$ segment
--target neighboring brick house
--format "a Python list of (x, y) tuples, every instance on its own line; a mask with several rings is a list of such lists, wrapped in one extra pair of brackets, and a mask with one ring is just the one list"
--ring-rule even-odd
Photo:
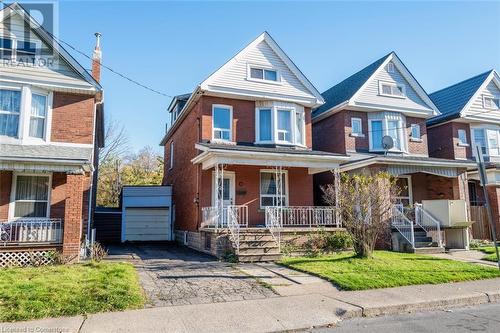
[[(161, 143), (164, 147), (165, 170), (163, 185), (173, 185), (173, 199), (175, 206), (174, 224), (177, 238), (190, 246), (200, 249), (210, 246), (208, 241), (201, 245), (204, 231), (217, 225), (226, 228), (231, 226), (233, 213), (240, 228), (269, 226), (274, 207), (278, 207), (298, 216), (298, 206), (304, 211), (313, 212), (313, 174), (322, 171), (335, 169), (340, 161), (347, 158), (344, 154), (328, 153), (312, 150), (311, 123), (311, 109), (323, 104), (323, 100), (320, 94), (270, 36), (266, 31), (252, 42), (198, 86), (192, 93), (178, 96), (173, 99), (168, 109), (171, 115), (171, 123)], [(305, 216), (294, 220), (297, 226), (304, 225), (310, 226), (311, 221), (306, 221)]]
[[(467, 195), (466, 169), (471, 166), (471, 162), (446, 159), (430, 158), (428, 151), (429, 136), (425, 121), (434, 116), (439, 115), (439, 111), (424, 90), (395, 53), (391, 52), (323, 93), (325, 104), (313, 111), (313, 149), (349, 155), (349, 160), (341, 162), (340, 172), (366, 172), (383, 170), (397, 177), (402, 192), (399, 199), (402, 206), (409, 206), (427, 199), (466, 199)], [(322, 203), (320, 186), (334, 181), (331, 173), (326, 172), (314, 176), (316, 205)], [(392, 149), (384, 149), (383, 137), (392, 137), (393, 145)]]
[[(476, 145), (480, 146), (486, 162), (488, 182), (487, 191), (494, 215), (494, 219), (497, 224), (497, 237), (500, 237), (500, 174), (498, 170), (500, 162), (500, 78), (496, 70), (491, 70), (430, 94), (431, 98), (442, 114), (427, 121), (429, 137), (429, 155), (435, 157), (440, 157), (457, 160), (475, 160), (476, 154)], [(479, 207), (484, 204), (483, 190), (480, 185), (477, 169), (468, 172), (469, 181), (468, 186), (471, 206)], [(477, 223), (481, 222), (479, 216)]]
[(98, 82), (100, 77), (100, 51), (98, 43), (95, 52), (92, 76), (17, 4), (13, 4), (0, 11), (0, 211), (0, 251), (20, 250), (29, 248), (31, 252), (57, 248), (67, 257), (77, 258), (82, 237), (86, 234), (92, 212), (97, 166), (98, 147), (103, 146), (103, 116), (102, 89)]

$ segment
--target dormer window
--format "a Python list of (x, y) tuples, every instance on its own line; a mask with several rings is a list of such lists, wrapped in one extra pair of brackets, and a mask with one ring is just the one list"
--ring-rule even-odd
[(500, 99), (486, 96), (483, 96), (483, 107), (489, 109), (500, 109)]
[(379, 95), (384, 96), (400, 98), (405, 98), (406, 94), (406, 90), (404, 85), (402, 84), (390, 82), (379, 81)]
[(274, 82), (278, 82), (279, 78), (278, 71), (273, 69), (257, 67), (253, 66), (249, 66), (248, 75), (249, 79), (254, 80), (258, 80)]

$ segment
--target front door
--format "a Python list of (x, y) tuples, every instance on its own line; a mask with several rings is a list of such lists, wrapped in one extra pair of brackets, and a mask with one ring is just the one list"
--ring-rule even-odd
[(219, 190), (219, 186), (215, 186), (216, 183), (215, 172), (213, 178), (213, 186), (212, 205), (215, 206), (216, 202), (217, 195), (217, 191), (222, 190), (222, 194), (224, 208), (230, 205), (235, 205), (235, 175), (233, 172), (229, 172), (225, 171), (223, 177), (222, 182), (222, 186)]

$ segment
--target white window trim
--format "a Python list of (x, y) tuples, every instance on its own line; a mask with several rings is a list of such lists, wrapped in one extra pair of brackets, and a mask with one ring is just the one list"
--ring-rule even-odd
[(390, 73), (395, 73), (395, 67), (394, 63), (390, 62), (387, 65), (387, 72)]
[[(213, 104), (212, 107), (212, 142), (233, 142), (233, 107), (229, 105), (217, 104)], [(230, 115), (229, 140), (222, 139), (218, 138), (215, 138), (215, 134), (214, 136), (216, 130), (222, 131), (226, 131), (229, 129), (215, 128), (214, 123), (214, 112), (215, 108), (222, 108), (229, 109)]]
[[(392, 82), (387, 81), (379, 80), (379, 95), (382, 96), (396, 98), (402, 99), (406, 99), (406, 86), (403, 84)], [(401, 88), (403, 95), (401, 96), (391, 94), (387, 94), (383, 93), (382, 85), (389, 85), (392, 87), (397, 87)]]
[[(0, 139), (2, 143), (11, 144), (30, 144), (34, 145), (41, 144), (51, 144), (51, 138), (52, 113), (53, 105), (53, 92), (44, 90), (26, 85), (0, 83), (0, 89), (5, 90), (21, 91), (21, 97), (18, 129), (18, 133), (17, 137), (4, 136), (0, 135)], [(47, 102), (46, 119), (44, 129), (44, 137), (42, 138), (30, 137), (29, 135), (31, 112), (32, 93), (47, 96)]]
[(36, 176), (49, 177), (48, 189), (47, 200), (47, 208), (46, 217), (36, 218), (29, 218), (32, 219), (43, 219), (50, 218), (51, 197), (52, 185), (52, 173), (33, 173), (17, 172), (13, 172), (12, 176), (11, 193), (9, 205), (8, 220), (15, 220), (24, 219), (21, 217), (14, 217), (15, 207), (15, 203), (17, 179), (18, 176)]
[[(269, 206), (262, 206), (262, 198), (263, 196), (261, 192), (261, 177), (262, 173), (269, 173), (276, 174), (276, 170), (270, 169), (261, 169), (259, 173), (259, 205), (260, 209), (266, 209), (264, 208)], [(288, 206), (289, 202), (289, 189), (288, 174), (288, 170), (282, 170), (281, 173), (284, 174), (285, 188), (285, 201), (284, 206)], [(276, 197), (276, 195), (264, 195), (264, 197)]]
[[(0, 38), (4, 39), (8, 39), (12, 41), (12, 47), (11, 52), (12, 50), (11, 61), (15, 64), (20, 63), (24, 65), (33, 66), (37, 66), (40, 60), (41, 52), (41, 48), (42, 44), (41, 41), (35, 39), (25, 38), (20, 38), (16, 36), (10, 35), (11, 36), (4, 35), (0, 35)], [(22, 61), (24, 62), (18, 62), (17, 57), (17, 43), (20, 42), (28, 42), (36, 44), (35, 63), (33, 64), (29, 63)]]
[(499, 105), (500, 103), (500, 99), (499, 97), (486, 95), (483, 94), (482, 98), (483, 100), (483, 108), (491, 110), (500, 110), (500, 108), (488, 106), (486, 104), (486, 99), (487, 99), (497, 100)]
[[(387, 116), (382, 118), (369, 119), (368, 123), (369, 139), (369, 151), (374, 152), (381, 152), (386, 151), (382, 148), (378, 149), (373, 148), (372, 121), (382, 121), (382, 137), (388, 135), (388, 124), (389, 120)], [(398, 129), (399, 138), (401, 142), (401, 149), (398, 149), (395, 147), (389, 150), (391, 152), (407, 152), (406, 147), (407, 149), (406, 140), (406, 136), (403, 131), (405, 124), (404, 120), (397, 120), (398, 122), (397, 131)]]
[[(458, 129), (457, 134), (458, 141), (457, 145), (463, 147), (468, 147), (470, 146), (467, 140), (467, 131), (463, 129)], [(465, 141), (462, 141), (460, 138), (460, 133), (463, 133)]]
[[(281, 74), (279, 70), (270, 66), (260, 65), (247, 63), (247, 81), (251, 81), (256, 82), (265, 83), (277, 85), (282, 85), (282, 81)], [(276, 72), (277, 77), (277, 81), (269, 80), (264, 79), (265, 75), (263, 72), (263, 79), (252, 78), (251, 75), (251, 68), (265, 70), (271, 70)]]
[(399, 196), (394, 199), (407, 199), (409, 200), (409, 204), (412, 205), (413, 203), (412, 183), (411, 175), (400, 175), (396, 177), (399, 178), (404, 178), (408, 179), (408, 197), (404, 196)]
[[(420, 124), (411, 124), (410, 127), (410, 141), (415, 142), (421, 142), (423, 141), (422, 138)], [(414, 136), (413, 134), (413, 130), (417, 128), (418, 136)]]
[[(350, 136), (355, 137), (365, 137), (365, 135), (363, 133), (362, 119), (357, 117), (351, 117), (351, 132)], [(353, 131), (354, 126), (354, 122), (359, 122), (359, 125), (361, 132), (359, 133)]]
[[(306, 148), (306, 124), (305, 110), (301, 110), (291, 106), (284, 106), (275, 105), (271, 106), (267, 106), (257, 107), (255, 110), (255, 117), (256, 121), (255, 128), (255, 144), (275, 144), (292, 146), (296, 146)], [(291, 112), (291, 142), (278, 140), (278, 110), (286, 110)], [(271, 140), (260, 140), (260, 110), (267, 110), (265, 109), (271, 110)], [(302, 143), (298, 143), (297, 139), (296, 126), (297, 119), (296, 114), (298, 113), (302, 113), (302, 117), (304, 120), (302, 127), (303, 131), (302, 136)]]
[[(236, 205), (236, 199), (235, 192), (236, 182), (235, 184), (236, 179), (236, 175), (234, 171), (230, 171), (224, 170), (223, 175), (224, 178), (226, 178), (230, 179), (230, 197), (233, 201), (232, 205)], [(217, 195), (216, 180), (216, 175), (215, 171), (212, 171), (212, 182), (211, 201), (211, 205), (215, 207), (215, 199)]]
[[(276, 110), (275, 117), (276, 115), (276, 120), (275, 125), (276, 123), (275, 134), (275, 142), (282, 145), (295, 145), (296, 140), (295, 139), (295, 127), (296, 123), (295, 114), (295, 108), (279, 107), (277, 107)], [(289, 132), (291, 141), (281, 140), (279, 138), (279, 134), (282, 132), (286, 132), (288, 131), (278, 129), (278, 112), (280, 111), (284, 111), (289, 113), (290, 115), (290, 130)]]
[(472, 144), (473, 148), (474, 146), (473, 153), (474, 157), (476, 157), (476, 143), (474, 133), (475, 130), (482, 130), (484, 134), (485, 143), (485, 147), (486, 153), (482, 154), (487, 157), (500, 158), (500, 153), (499, 151), (499, 155), (490, 155), (490, 149), (491, 149), (488, 137), (488, 131), (496, 131), (497, 133), (497, 140), (500, 147), (500, 128), (499, 126), (491, 125), (483, 125), (481, 126), (475, 126), (471, 127), (470, 132)]
[(169, 160), (169, 170), (172, 170), (174, 166), (174, 141), (171, 141), (170, 143)]

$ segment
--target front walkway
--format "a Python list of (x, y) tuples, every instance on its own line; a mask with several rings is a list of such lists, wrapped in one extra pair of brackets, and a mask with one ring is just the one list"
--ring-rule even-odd
[(466, 262), (485, 265), (490, 266), (497, 267), (497, 262), (488, 261), (486, 260), (482, 260), (487, 254), (477, 250), (467, 250), (469, 251), (461, 250), (450, 251), (445, 253), (433, 254), (429, 254), (433, 256), (444, 259), (449, 259)]
[(265, 287), (252, 277), (234, 268), (231, 264), (218, 261), (212, 257), (183, 247), (170, 244), (146, 244), (142, 245), (117, 246), (109, 248), (108, 260), (123, 260), (131, 262), (138, 268), (141, 284), (145, 291), (148, 299), (148, 306), (152, 307), (178, 305), (212, 303), (258, 299), (278, 296), (270, 289)]

